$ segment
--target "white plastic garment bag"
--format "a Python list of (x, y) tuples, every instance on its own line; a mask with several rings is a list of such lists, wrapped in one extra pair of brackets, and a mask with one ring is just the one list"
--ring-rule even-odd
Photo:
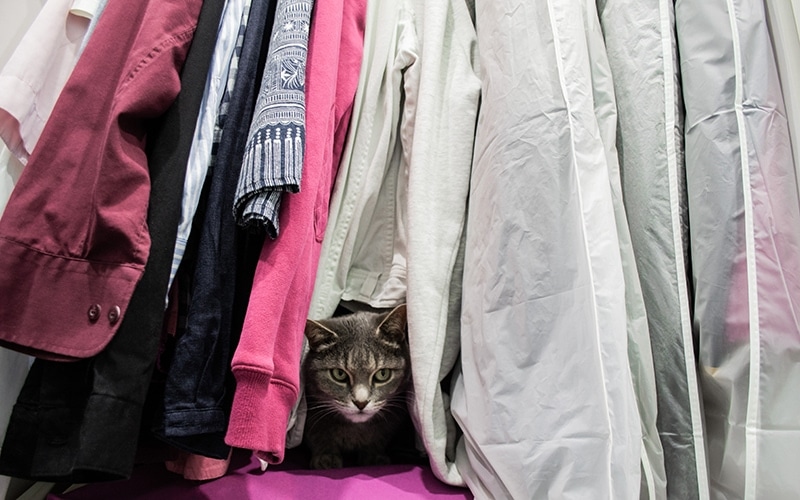
[[(598, 5), (616, 93), (618, 111), (620, 164), (627, 215), (645, 302), (658, 390), (649, 395), (658, 399), (657, 424), (663, 450), (666, 475), (666, 492), (670, 498), (686, 500), (708, 498), (708, 482), (702, 416), (702, 402), (698, 385), (696, 359), (692, 335), (688, 243), (688, 227), (683, 150), (683, 108), (680, 95), (673, 3), (667, 0), (600, 0)], [(649, 396), (640, 391), (639, 398)]]
[(765, 0), (768, 25), (775, 53), (782, 89), (792, 145), (798, 190), (800, 193), (800, 126), (800, 0)]
[(476, 20), (482, 80), (482, 92), (470, 189), (462, 295), (461, 372), (456, 373), (452, 412), (464, 433), (455, 460), (467, 484), (478, 498), (638, 499), (640, 487), (641, 426), (628, 363), (625, 285), (610, 182), (608, 160), (593, 102), (592, 71), (586, 31), (586, 5), (579, 1), (479, 0), (476, 4)]
[(587, 0), (585, 20), (590, 62), (594, 108), (601, 138), (606, 151), (606, 157), (624, 278), (628, 344), (628, 360), (639, 412), (642, 436), (641, 451), (641, 483), (640, 498), (654, 500), (667, 498), (667, 483), (663, 451), (656, 422), (657, 418), (656, 382), (654, 370), (653, 356), (643, 295), (624, 204), (620, 175), (620, 165), (617, 149), (618, 123), (618, 106), (610, 64), (595, 2)]
[(686, 113), (686, 162), (693, 278), (695, 290), (694, 322), (699, 336), (700, 371), (706, 424), (711, 497), (717, 499), (795, 499), (800, 491), (800, 329), (800, 213), (793, 158), (778, 75), (762, 2), (739, 0), (682, 0), (675, 3), (677, 28)]

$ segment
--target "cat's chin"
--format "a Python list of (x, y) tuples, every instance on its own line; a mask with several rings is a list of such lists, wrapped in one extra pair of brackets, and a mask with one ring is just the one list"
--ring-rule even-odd
[(343, 416), (349, 421), (353, 423), (362, 423), (366, 422), (375, 416), (375, 413), (368, 413), (361, 412), (357, 413), (344, 413)]

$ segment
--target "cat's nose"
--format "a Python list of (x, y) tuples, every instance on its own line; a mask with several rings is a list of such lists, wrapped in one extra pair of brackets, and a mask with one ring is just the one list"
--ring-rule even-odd
[(366, 406), (368, 403), (368, 401), (365, 401), (353, 400), (354, 405), (360, 410), (363, 410)]

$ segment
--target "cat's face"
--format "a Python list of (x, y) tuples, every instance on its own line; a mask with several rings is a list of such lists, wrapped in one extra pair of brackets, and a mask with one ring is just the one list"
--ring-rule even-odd
[(405, 404), (405, 391), (408, 385), (410, 368), (406, 330), (405, 306), (399, 306), (389, 313), (361, 312), (320, 321), (307, 321), (306, 332), (310, 349), (304, 365), (307, 393), (313, 405), (321, 405), (327, 411), (335, 411), (351, 422), (360, 423), (370, 420), (383, 410)]

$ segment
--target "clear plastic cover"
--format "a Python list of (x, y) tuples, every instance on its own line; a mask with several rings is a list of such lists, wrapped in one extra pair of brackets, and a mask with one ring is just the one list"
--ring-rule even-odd
[(469, 201), (462, 306), (462, 371), (457, 377), (451, 410), (465, 434), (458, 447), (457, 465), (469, 487), (480, 498), (637, 498), (640, 490), (641, 425), (629, 367), (625, 282), (611, 186), (607, 145), (600, 129), (593, 94), (594, 65), (588, 50), (586, 3), (575, 1), (489, 1), (476, 1), (476, 16), (483, 86)]
[(676, 2), (676, 14), (686, 110), (686, 153), (692, 261), (695, 292), (695, 324), (699, 338), (699, 356), (707, 431), (711, 498), (794, 498), (800, 490), (800, 397), (800, 325), (797, 320), (800, 296), (800, 212), (791, 146), (778, 76), (762, 3), (737, 0), (706, 0), (702, 2)]
[(616, 93), (619, 119), (618, 142), (625, 203), (647, 315), (657, 390), (648, 396), (658, 399), (657, 421), (666, 472), (665, 485), (657, 481), (656, 493), (683, 500), (709, 498), (702, 416), (702, 402), (699, 390), (692, 333), (688, 241), (688, 221), (683, 154), (683, 107), (680, 97), (673, 3), (665, 0), (603, 0), (598, 5)]

